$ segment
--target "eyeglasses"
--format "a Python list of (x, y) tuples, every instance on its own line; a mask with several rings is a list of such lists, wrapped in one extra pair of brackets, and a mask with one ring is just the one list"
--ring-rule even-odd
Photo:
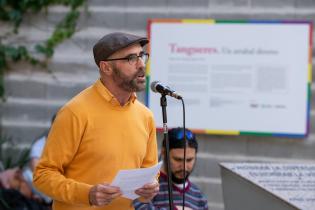
[(147, 53), (141, 52), (139, 55), (135, 54), (131, 54), (126, 57), (122, 58), (116, 58), (103, 60), (105, 61), (109, 61), (122, 60), (126, 60), (128, 61), (130, 65), (135, 65), (139, 60), (140, 57), (145, 64), (148, 62), (149, 57), (149, 53)]
[[(185, 130), (181, 129), (175, 134), (175, 138), (178, 140), (180, 140), (184, 139), (184, 131)], [(194, 134), (189, 130), (186, 130), (185, 135), (186, 133), (186, 139), (188, 140), (192, 140), (194, 138)]]

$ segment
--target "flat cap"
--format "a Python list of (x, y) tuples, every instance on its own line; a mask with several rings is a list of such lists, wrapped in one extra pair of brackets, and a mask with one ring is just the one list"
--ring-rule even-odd
[(114, 32), (116, 33), (111, 33), (106, 35), (99, 40), (94, 46), (93, 49), (94, 58), (97, 65), (98, 67), (100, 62), (100, 61), (105, 60), (111, 55), (116, 52), (131, 45), (138, 43), (142, 46), (146, 45), (149, 41), (146, 37), (142, 37), (135, 35), (126, 33), (118, 32)]

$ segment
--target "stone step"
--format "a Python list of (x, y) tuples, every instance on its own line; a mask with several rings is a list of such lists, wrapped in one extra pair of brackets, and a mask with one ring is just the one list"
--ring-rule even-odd
[[(43, 122), (48, 120), (68, 101), (66, 98), (56, 99), (52, 99), (26, 98), (22, 98), (8, 97), (6, 99), (6, 103), (3, 103), (1, 109), (2, 118), (6, 120), (15, 121), (19, 122), (20, 121), (36, 122), (39, 121)], [(137, 94), (139, 101), (143, 100), (139, 93)]]
[[(40, 69), (36, 72), (30, 73), (26, 68), (30, 68), (33, 66), (23, 63), (14, 66), (20, 66), (20, 70), (17, 72), (12, 72), (6, 75), (5, 80), (5, 93), (6, 97), (19, 98), (42, 99), (68, 100), (85, 88), (94, 83), (99, 77), (98, 70), (93, 60), (90, 65), (79, 64), (75, 64), (75, 57), (72, 63), (65, 60), (62, 62), (53, 62), (48, 66), (50, 73), (46, 72), (48, 70)], [(315, 110), (315, 82), (313, 82), (311, 89), (311, 110)], [(140, 101), (144, 102), (145, 94), (142, 92), (138, 94)], [(313, 115), (311, 114), (312, 125), (314, 125)], [(311, 126), (311, 129), (314, 133), (315, 126)], [(65, 58), (59, 55), (61, 59)]]
[[(53, 103), (58, 103), (58, 101), (67, 101), (81, 91), (87, 87), (91, 85), (99, 78), (99, 74), (97, 70), (92, 71), (83, 73), (81, 72), (68, 73), (60, 72), (49, 73), (45, 72), (31, 72), (24, 69), (19, 72), (12, 72), (6, 75), (5, 80), (6, 98), (9, 100), (8, 103), (13, 104), (18, 104), (20, 100), (22, 104), (23, 103), (27, 103), (36, 105), (38, 102), (41, 106), (48, 103), (44, 100), (57, 100)], [(144, 102), (145, 93), (140, 91), (137, 95), (139, 100), (142, 102)], [(30, 102), (26, 102), (29, 98)]]
[(122, 0), (108, 1), (105, 3), (101, 0), (90, 0), (88, 5), (95, 6), (120, 6), (125, 8), (126, 7), (142, 7), (144, 6), (157, 8), (155, 7), (171, 7), (169, 6), (176, 7), (208, 7), (209, 3), (209, 0), (200, 0), (196, 1), (192, 0), (158, 0), (160, 1), (152, 0)]
[[(102, 5), (89, 5), (88, 9), (88, 13), (82, 11), (78, 25), (78, 29), (82, 29), (88, 27), (101, 27), (112, 29), (126, 30), (130, 31), (137, 30), (142, 30), (146, 29), (147, 21), (150, 19), (165, 18), (196, 19), (229, 19), (233, 20), (238, 19), (253, 19), (272, 20), (276, 19), (297, 20), (310, 19), (310, 17), (314, 16), (315, 12), (312, 8), (302, 7), (297, 7), (288, 5), (284, 6), (264, 7), (253, 4), (252, 6), (242, 6), (238, 7), (217, 5), (209, 6), (205, 6), (204, 3), (199, 4), (192, 1), (193, 7), (189, 4), (180, 4), (180, 6), (175, 3), (174, 5), (170, 4), (169, 6), (154, 6), (147, 4), (138, 5), (134, 4), (125, 6), (122, 10), (121, 5), (112, 6), (104, 4)], [(41, 30), (49, 30), (60, 21), (69, 8), (59, 6), (48, 8), (48, 13), (40, 13), (36, 16), (32, 15), (26, 18), (23, 24), (30, 26), (40, 26)]]
[(235, 1), (229, 0), (197, 0), (199, 1), (191, 0), (161, 0), (157, 1), (153, 0), (124, 0), (106, 1), (106, 3), (102, 0), (90, 0), (88, 5), (99, 6), (119, 6), (123, 7), (140, 6), (165, 7), (199, 7), (197, 6), (208, 8), (232, 8), (230, 9), (242, 7), (248, 9), (263, 7), (264, 8), (298, 8), (296, 9), (305, 8), (309, 9), (315, 7), (314, 2), (311, 0), (296, 1), (292, 0), (287, 1), (279, 0), (267, 0), (263, 1), (257, 0), (233, 0)]
[[(313, 131), (307, 138), (291, 138), (277, 137), (250, 136), (238, 136), (216, 135), (212, 135), (198, 134), (197, 136), (199, 147), (199, 153), (209, 153), (213, 155), (218, 155), (222, 154), (226, 155), (245, 156), (249, 156), (268, 157), (277, 159), (278, 158), (285, 157), (291, 159), (315, 159), (314, 147), (315, 149), (315, 137), (314, 126), (312, 126)], [(159, 147), (163, 138), (163, 133), (158, 132)], [(312, 125), (314, 125), (315, 121), (315, 116), (313, 111), (312, 118)]]
[[(113, 32), (112, 30), (96, 28), (88, 28), (87, 30), (79, 31), (74, 35), (74, 37), (65, 41), (61, 44), (56, 47), (54, 53), (53, 57), (49, 60), (46, 67), (38, 66), (31, 65), (25, 62), (14, 63), (10, 63), (11, 69), (20, 70), (21, 74), (25, 71), (30, 72), (30, 70), (41, 72), (50, 72), (74, 74), (82, 74), (82, 76), (93, 74), (93, 76), (98, 75), (98, 68), (94, 61), (93, 52), (92, 48), (95, 43), (104, 35), (108, 33)], [(27, 26), (23, 26), (21, 30), (22, 35), (11, 41), (27, 46), (30, 51), (36, 56), (34, 57), (42, 58), (42, 56), (34, 53), (34, 45), (40, 43), (48, 37), (49, 33), (41, 33), (41, 38), (26, 42), (24, 40), (30, 40), (34, 37), (38, 37), (32, 34), (37, 33), (38, 30), (35, 29), (36, 33)], [(125, 31), (125, 32), (138, 34), (146, 37), (145, 31)]]
[(202, 8), (180, 7), (170, 7), (165, 9), (164, 7), (134, 7), (126, 8), (122, 11), (120, 7), (88, 7), (92, 15), (82, 15), (79, 24), (78, 23), (79, 28), (92, 27), (97, 27), (100, 25), (110, 28), (129, 30), (142, 30), (146, 28), (148, 20), (152, 19), (167, 18), (190, 19), (229, 19), (233, 20), (238, 19), (255, 19), (268, 20), (281, 19), (298, 20), (307, 19), (314, 14), (314, 10), (296, 10), (295, 8), (283, 9), (279, 10), (279, 8), (269, 9), (254, 9), (248, 10), (248, 8), (242, 9), (231, 9), (227, 10), (226, 8), (208, 8), (200, 7)]
[[(122, 31), (124, 32), (137, 34), (143, 36), (147, 36), (147, 29), (146, 31), (147, 22), (144, 27), (136, 29), (134, 28), (129, 29), (125, 28), (113, 27), (100, 27), (97, 25), (91, 26), (93, 25), (89, 25), (82, 27), (78, 27), (76, 32), (71, 39), (66, 40), (61, 44), (57, 48), (57, 52), (59, 48), (63, 49), (72, 50), (76, 51), (76, 53), (85, 53), (92, 56), (92, 50), (93, 46), (102, 36), (111, 32), (118, 31)], [(53, 30), (53, 26), (47, 30), (37, 28), (33, 28), (30, 26), (25, 24), (20, 27), (19, 31), (20, 33), (12, 37), (12, 42), (19, 43), (29, 47), (31, 51), (34, 51), (33, 46), (46, 40), (51, 34)], [(8, 28), (8, 25), (6, 24), (0, 23), (0, 27)], [(313, 40), (315, 40), (315, 33), (313, 33)], [(315, 49), (313, 47), (313, 55), (315, 55), (314, 51)], [(32, 35), (36, 32), (36, 36)], [(61, 53), (64, 51), (60, 50), (62, 51), (57, 53)], [(68, 53), (71, 55), (72, 53)], [(314, 64), (314, 58), (313, 61)]]
[[(83, 68), (80, 70), (71, 72), (55, 71), (51, 73), (47, 73), (45, 70), (32, 72), (26, 68), (32, 68), (32, 66), (21, 63), (20, 66), (20, 70), (10, 73), (6, 75), (5, 79), (6, 97), (27, 98), (57, 99), (70, 98), (83, 89), (88, 86), (92, 84), (99, 76), (98, 70), (90, 68), (92, 69), (83, 73)], [(311, 88), (311, 110), (315, 110), (315, 103), (313, 103), (315, 100), (315, 82), (313, 82)], [(59, 65), (67, 66), (66, 62), (62, 64), (59, 63)], [(15, 67), (19, 69), (19, 66)], [(21, 67), (24, 65), (24, 68)]]
[(85, 88), (92, 84), (98, 77), (98, 72), (93, 72), (89, 73), (87, 72), (83, 75), (78, 72), (71, 74), (56, 73), (34, 72), (28, 72), (23, 70), (25, 74), (17, 73), (11, 73), (6, 75), (5, 80), (5, 88), (6, 90), (5, 95), (9, 97), (22, 98), (56, 99), (57, 100), (68, 99), (72, 97)]
[[(275, 156), (272, 152), (268, 155), (267, 153), (263, 156), (249, 154), (243, 153), (245, 154), (232, 154), (227, 151), (227, 152), (222, 151), (220, 154), (214, 154), (210, 152), (197, 152), (197, 160), (195, 168), (192, 176), (201, 177), (206, 177), (216, 179), (220, 178), (220, 168), (219, 163), (224, 162), (260, 162), (281, 163), (315, 163), (314, 158), (309, 156), (298, 157), (290, 156), (289, 155), (280, 157)], [(282, 146), (286, 149), (291, 149), (287, 146)]]
[[(78, 30), (71, 39), (67, 40), (61, 44), (56, 47), (54, 56), (50, 60), (46, 69), (52, 72), (76, 72), (85, 73), (86, 71), (91, 72), (97, 72), (97, 67), (94, 62), (93, 54), (92, 49), (93, 45), (105, 34), (115, 31), (121, 31), (138, 34), (146, 37), (146, 33), (145, 27), (138, 29), (129, 29), (125, 28), (122, 30), (118, 28), (99, 27), (98, 25), (94, 26), (89, 25)], [(16, 43), (20, 42), (24, 45), (28, 46), (32, 51), (34, 45), (46, 39), (52, 30), (47, 30), (35, 28), (35, 29), (29, 27), (31, 26), (25, 25), (20, 29), (20, 35), (12, 41)], [(24, 69), (25, 65), (31, 69), (35, 68), (24, 63), (20, 66), (16, 65), (17, 70), (18, 68)], [(313, 75), (315, 75), (315, 59), (313, 59)], [(45, 71), (42, 67), (35, 67), (40, 70)], [(313, 38), (315, 41), (315, 33), (313, 33)], [(313, 53), (315, 56), (315, 48), (313, 48)], [(32, 36), (35, 32), (38, 36)]]
[(223, 203), (209, 202), (208, 201), (208, 205), (209, 209), (214, 210), (224, 210), (224, 204)]
[[(232, 136), (198, 135), (199, 142), (200, 152), (206, 152), (212, 154), (230, 154), (252, 156), (266, 157), (279, 158), (283, 157), (301, 159), (305, 158), (310, 159), (315, 158), (314, 147), (315, 149), (315, 137), (314, 131), (306, 138), (291, 138), (277, 137), (249, 136)], [(312, 123), (314, 124), (314, 120)]]
[(24, 121), (8, 120), (2, 119), (1, 121), (2, 131), (2, 135), (6, 137), (10, 138), (17, 142), (21, 144), (29, 145), (42, 134), (50, 127), (50, 123), (49, 120), (41, 121), (35, 121), (37, 122), (31, 121)]
[(215, 205), (215, 202), (217, 205), (223, 203), (222, 199), (222, 195), (221, 178), (214, 178), (204, 177), (192, 175), (190, 176), (190, 180), (200, 188), (200, 189), (205, 195), (209, 203), (212, 203), (212, 205)]
[[(267, 141), (265, 137), (253, 136), (226, 136), (204, 135), (198, 135), (200, 152), (209, 152), (213, 154), (218, 154), (222, 153), (229, 154), (255, 155), (277, 157), (285, 156), (297, 158), (310, 157), (315, 158), (314, 148), (315, 146), (315, 135), (311, 133), (307, 139), (296, 139), (269, 137)], [(7, 135), (13, 138), (18, 138), (23, 135), (23, 142), (30, 142), (37, 136), (49, 127), (51, 116), (64, 104), (69, 100), (65, 97), (55, 98), (50, 99), (46, 98), (41, 99), (37, 98), (31, 98), (23, 97), (19, 98), (9, 97), (6, 103), (2, 104), (1, 112), (2, 116), (2, 124)], [(315, 112), (312, 110), (312, 125), (315, 125)], [(138, 94), (139, 100), (143, 101), (143, 95)], [(312, 126), (312, 133), (314, 133), (314, 126)], [(68, 92), (63, 90), (59, 90), (59, 92)], [(162, 134), (158, 134), (160, 140)]]
[(36, 121), (44, 122), (49, 121), (54, 114), (58, 111), (60, 107), (64, 105), (68, 101), (64, 100), (39, 99), (21, 98), (16, 98), (10, 97), (6, 99), (6, 102), (2, 106), (3, 113), (2, 114), (2, 118), (7, 120), (26, 121), (31, 121), (38, 122)]
[[(88, 72), (83, 75), (78, 73), (76, 74), (55, 73), (31, 72), (26, 71), (23, 75), (19, 73), (11, 73), (7, 75), (5, 81), (8, 99), (7, 103), (4, 103), (1, 110), (3, 118), (11, 122), (3, 126), (13, 126), (13, 127), (9, 133), (15, 134), (14, 129), (21, 127), (13, 124), (15, 121), (20, 122), (21, 120), (35, 122), (35, 124), (29, 124), (31, 128), (28, 126), (24, 126), (20, 132), (28, 133), (31, 130), (36, 130), (36, 121), (45, 121), (49, 122), (50, 116), (63, 104), (79, 92), (94, 82), (97, 77), (98, 72)], [(252, 144), (251, 137), (219, 136), (206, 136), (205, 138), (201, 135), (201, 140), (205, 139), (208, 140), (209, 138), (212, 143), (211, 147), (215, 148), (214, 152), (218, 151), (221, 152), (218, 148), (223, 148), (225, 144), (227, 148), (232, 144), (235, 144), (234, 147), (239, 147), (238, 151), (254, 152), (262, 146), (267, 147), (270, 145), (267, 149), (273, 151), (274, 143), (278, 145), (280, 151), (282, 151), (279, 155), (284, 155), (292, 150), (281, 150), (282, 144), (291, 143), (292, 149), (296, 150), (296, 146), (303, 154), (305, 145), (312, 141), (310, 136), (308, 139), (289, 139), (272, 137), (268, 139), (268, 143), (265, 143), (264, 137), (253, 137), (257, 139), (256, 144)], [(312, 103), (311, 122), (311, 132), (315, 133), (315, 103)], [(312, 101), (315, 101), (315, 87), (313, 82), (312, 91)], [(138, 95), (139, 100), (143, 102), (144, 100), (144, 94), (143, 92)], [(307, 152), (312, 154), (312, 151), (309, 151), (311, 147), (306, 148)], [(39, 126), (38, 130), (42, 131), (42, 126)], [(205, 147), (200, 148), (207, 148), (207, 143), (205, 143)], [(26, 138), (28, 142), (31, 138)], [(204, 141), (200, 141), (202, 145)], [(220, 140), (225, 138), (225, 141)]]

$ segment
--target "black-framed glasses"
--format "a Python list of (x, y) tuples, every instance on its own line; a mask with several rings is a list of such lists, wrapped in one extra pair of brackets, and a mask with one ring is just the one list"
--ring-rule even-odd
[(122, 58), (116, 58), (103, 60), (105, 61), (109, 61), (122, 60), (126, 60), (132, 65), (136, 64), (139, 61), (140, 57), (142, 61), (146, 64), (148, 61), (149, 57), (149, 53), (141, 52), (139, 55), (135, 54), (131, 54), (126, 57)]
[[(185, 130), (181, 129), (177, 131), (175, 135), (175, 137), (177, 140), (181, 140), (184, 139), (184, 131)], [(186, 130), (185, 135), (186, 133), (186, 139), (188, 140), (192, 140), (194, 138), (194, 134), (189, 130)]]

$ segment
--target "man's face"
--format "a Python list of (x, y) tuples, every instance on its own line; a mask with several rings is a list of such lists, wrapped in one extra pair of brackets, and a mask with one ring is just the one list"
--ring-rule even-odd
[[(145, 75), (145, 66), (144, 62), (140, 59), (137, 59), (139, 60), (133, 63), (132, 64), (127, 61), (129, 60), (124, 60), (112, 62), (112, 64), (113, 72), (112, 77), (117, 86), (125, 91), (130, 92), (134, 92), (141, 91), (145, 89), (146, 80)], [(143, 52), (143, 50), (141, 46), (137, 44), (138, 45), (133, 45), (120, 51), (120, 52), (114, 55), (113, 57), (120, 57), (122, 58), (127, 57), (133, 54), (138, 55), (142, 52)]]
[(185, 174), (187, 179), (192, 172), (195, 164), (196, 156), (196, 150), (193, 148), (187, 147), (186, 150), (186, 156), (185, 169), (184, 168), (184, 162), (183, 164), (184, 158), (184, 149), (180, 148), (176, 149), (171, 149), (170, 152), (170, 164), (172, 175), (172, 181), (175, 183), (180, 184), (184, 182), (184, 170), (185, 170)]

